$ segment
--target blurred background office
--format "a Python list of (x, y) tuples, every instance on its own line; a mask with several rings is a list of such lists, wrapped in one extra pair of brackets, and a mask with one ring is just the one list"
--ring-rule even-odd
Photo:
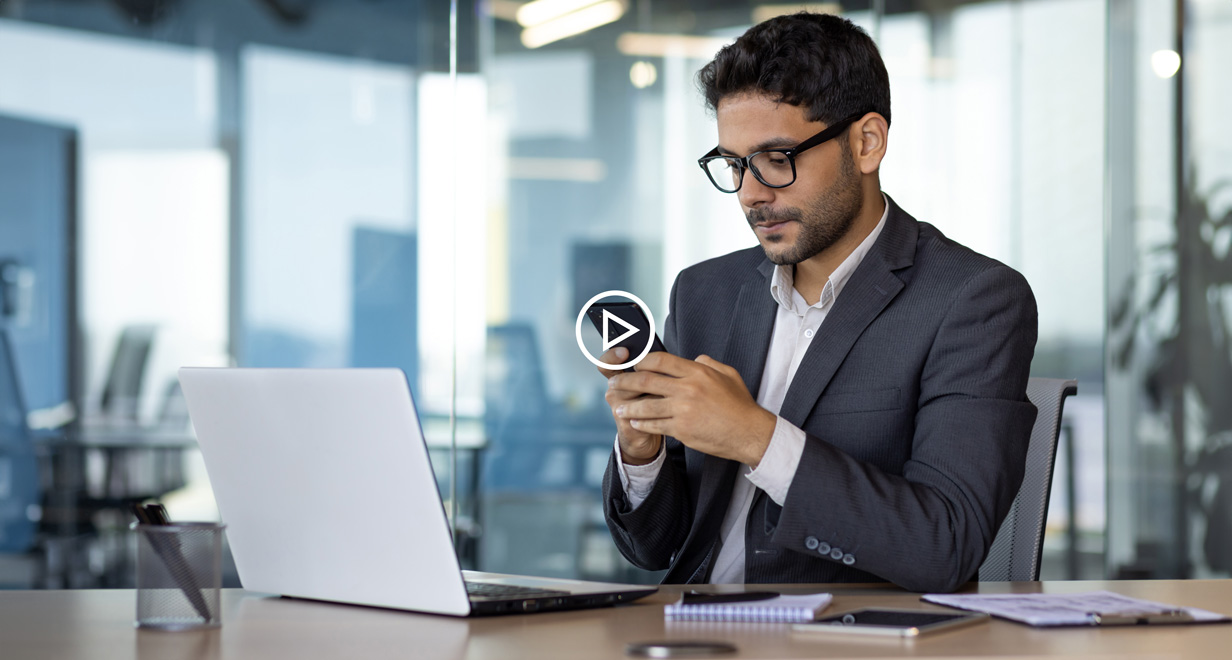
[(1232, 3), (1222, 0), (875, 0), (803, 5), (718, 0), (0, 0), (0, 588), (44, 588), (131, 585), (128, 502), (160, 497), (179, 519), (218, 516), (174, 374), (179, 365), (404, 368), (411, 380), (464, 566), (495, 571), (653, 582), (657, 575), (630, 567), (615, 551), (602, 520), (598, 489), (615, 430), (601, 395), (606, 384), (579, 352), (573, 326), (581, 304), (600, 291), (623, 288), (644, 298), (662, 326), (670, 284), (681, 267), (755, 243), (734, 199), (715, 192), (695, 163), (716, 141), (692, 75), (721, 47), (757, 21), (804, 8), (842, 14), (865, 28), (880, 46), (891, 77), (894, 119), (882, 186), (905, 210), (1026, 274), (1039, 300), (1040, 334), (1033, 374), (1079, 379), (1079, 396), (1067, 403), (1045, 546), (1043, 579), (1228, 576), (1232, 570), (1232, 255), (1232, 78)]

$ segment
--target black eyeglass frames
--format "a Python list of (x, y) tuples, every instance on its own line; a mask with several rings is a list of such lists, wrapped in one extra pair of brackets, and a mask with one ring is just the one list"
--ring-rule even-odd
[(793, 147), (769, 149), (755, 152), (744, 157), (721, 155), (717, 147), (699, 159), (698, 163), (715, 187), (723, 193), (736, 193), (742, 185), (745, 169), (751, 171), (758, 181), (769, 188), (783, 188), (791, 185), (796, 179), (795, 159), (804, 151), (837, 137), (855, 121), (868, 113), (862, 112), (849, 116)]

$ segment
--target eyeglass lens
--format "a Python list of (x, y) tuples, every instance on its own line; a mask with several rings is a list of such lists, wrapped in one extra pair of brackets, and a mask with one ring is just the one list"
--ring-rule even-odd
[[(750, 165), (756, 177), (767, 186), (784, 187), (794, 182), (795, 173), (790, 160), (786, 154), (776, 151), (765, 151), (754, 154), (750, 159)], [(715, 184), (725, 192), (733, 192), (739, 188), (744, 167), (741, 159), (732, 157), (711, 159), (706, 164), (709, 175)]]

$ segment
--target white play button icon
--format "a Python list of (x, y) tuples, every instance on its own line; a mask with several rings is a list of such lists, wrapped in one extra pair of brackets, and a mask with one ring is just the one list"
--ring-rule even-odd
[[(606, 352), (619, 343), (638, 332), (638, 328), (632, 325), (605, 309), (602, 312), (602, 333), (605, 339), (602, 347), (602, 351)], [(609, 328), (609, 321), (614, 321), (628, 331), (613, 339), (608, 339), (611, 335)]]
[[(575, 326), (575, 334), (579, 348), (588, 361), (605, 370), (618, 371), (631, 368), (648, 355), (657, 343), (654, 331), (655, 325), (654, 318), (648, 306), (634, 294), (619, 290), (610, 290), (599, 293), (586, 302), (578, 314)], [(642, 330), (647, 328), (650, 341), (646, 341), (639, 353), (636, 348), (630, 347), (629, 360), (620, 364), (608, 364), (601, 361), (588, 350), (582, 336), (582, 324), (592, 306), (606, 298), (624, 298), (636, 304), (644, 316), (646, 321), (644, 328), (631, 322), (604, 308), (600, 317), (592, 314), (590, 318), (596, 327), (601, 327), (602, 340), (602, 352), (605, 353)], [(611, 337), (611, 332), (622, 332), (619, 336)]]

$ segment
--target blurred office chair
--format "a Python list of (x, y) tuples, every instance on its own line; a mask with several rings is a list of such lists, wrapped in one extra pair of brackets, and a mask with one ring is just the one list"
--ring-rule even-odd
[[(539, 350), (534, 327), (527, 322), (487, 327), (485, 389), (485, 420), (489, 427), (489, 434), (500, 436), (508, 429), (531, 428), (539, 432), (552, 411), (541, 354)], [(500, 442), (498, 438), (489, 438), (494, 443)]]
[(1039, 410), (1031, 434), (1022, 485), (979, 571), (979, 581), (1034, 581), (1039, 579), (1041, 556), (1062, 412), (1065, 398), (1077, 393), (1077, 381), (1031, 377), (1028, 382), (1027, 397)]
[(101, 413), (112, 422), (136, 422), (138, 417), (146, 367), (154, 339), (155, 327), (151, 325), (130, 325), (123, 329), (116, 345), (100, 401)]
[(38, 514), (42, 489), (39, 478), (39, 465), (31, 440), (26, 418), (26, 410), (15, 363), (6, 332), (0, 328), (0, 553), (25, 553), (33, 547), (39, 519)]
[[(614, 429), (610, 417), (578, 420), (550, 397), (546, 371), (534, 327), (527, 322), (488, 327), (484, 411), (487, 445), (480, 452), (479, 486), (475, 492), (476, 514), (482, 534), (472, 551), (483, 570), (573, 578), (579, 573), (598, 579), (612, 577), (613, 567), (623, 563), (602, 520), (598, 483), (612, 447)], [(592, 485), (588, 475), (598, 472)]]
[(531, 492), (581, 490), (598, 491), (614, 437), (611, 416), (575, 416), (550, 398), (544, 366), (533, 326), (523, 323), (488, 327), (485, 391), (485, 430), (488, 441), (481, 472), (484, 490)]
[(484, 419), (488, 445), (483, 457), (482, 480), (484, 490), (528, 491), (544, 488), (543, 473), (551, 474), (559, 471), (560, 458), (552, 455), (552, 449), (543, 442), (552, 421), (551, 408), (541, 356), (533, 327), (525, 322), (499, 326), (490, 326), (487, 330)]

